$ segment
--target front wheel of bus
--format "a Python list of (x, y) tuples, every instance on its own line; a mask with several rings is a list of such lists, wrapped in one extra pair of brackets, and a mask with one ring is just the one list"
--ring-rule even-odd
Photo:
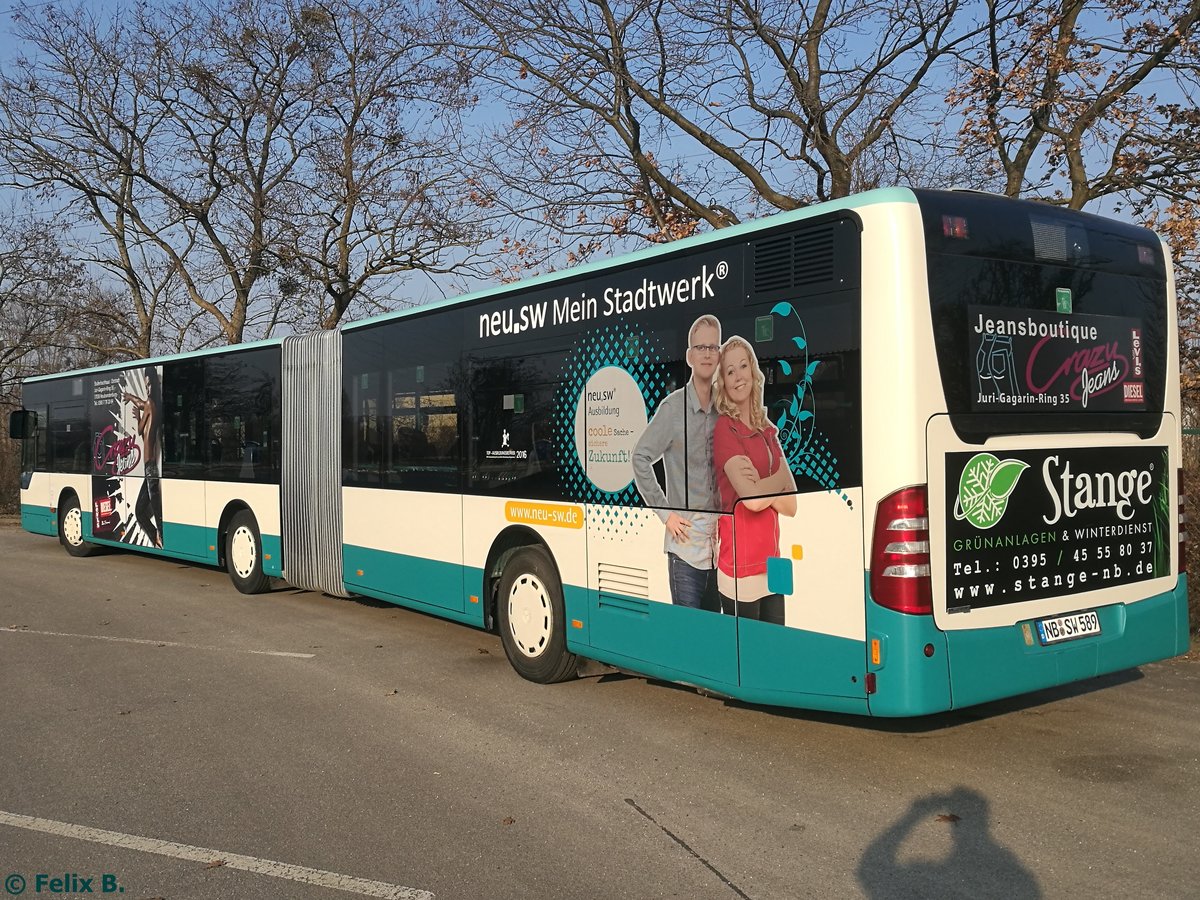
[(508, 659), (518, 674), (531, 681), (546, 684), (564, 681), (574, 676), (578, 669), (578, 657), (567, 650), (565, 635), (565, 611), (561, 583), (551, 559), (546, 551), (538, 547), (526, 547), (516, 552), (505, 566), (500, 581), (497, 601), (500, 636)]
[(84, 539), (84, 529), (83, 516), (77, 496), (72, 495), (59, 507), (58, 522), (58, 531), (60, 543), (72, 557), (87, 557), (96, 551), (97, 546)]
[(268, 587), (269, 577), (263, 573), (263, 557), (261, 535), (255, 518), (249, 510), (242, 510), (235, 514), (231, 520), (226, 535), (226, 547), (225, 558), (227, 570), (235, 587), (243, 594), (254, 594), (263, 592)]

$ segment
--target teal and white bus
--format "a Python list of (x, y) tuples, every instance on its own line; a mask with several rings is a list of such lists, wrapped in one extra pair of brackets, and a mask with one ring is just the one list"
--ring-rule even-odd
[(539, 683), (573, 678), (587, 659), (751, 702), (885, 716), (911, 716), (962, 707), (1140, 665), (1187, 650), (1176, 305), (1168, 251), (1152, 232), (1091, 215), (979, 193), (884, 189), (322, 333), (29, 379), (9, 432), (23, 440), (22, 523), (81, 557), (102, 545), (226, 567), (241, 592), (261, 592), (272, 577), (335, 595), (365, 595), (498, 632), (515, 670)]

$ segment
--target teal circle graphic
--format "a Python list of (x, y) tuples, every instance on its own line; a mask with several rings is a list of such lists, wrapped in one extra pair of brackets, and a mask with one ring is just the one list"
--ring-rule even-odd
[(644, 399), (646, 419), (650, 418), (667, 394), (665, 364), (668, 358), (656, 338), (634, 322), (620, 322), (587, 332), (565, 359), (554, 406), (553, 431), (559, 462), (559, 477), (564, 495), (573, 501), (590, 505), (589, 516), (595, 517), (601, 533), (622, 533), (633, 527), (633, 519), (623, 507), (640, 507), (644, 504), (633, 482), (616, 491), (605, 491), (590, 480), (576, 450), (576, 418), (578, 406), (589, 380), (602, 369), (612, 366), (621, 369), (633, 379)]
[(586, 382), (586, 389), (577, 402), (575, 444), (576, 456), (581, 460), (591, 482), (607, 492), (619, 492), (634, 480), (632, 456), (648, 423), (647, 407), (639, 386), (623, 367), (607, 366), (602, 368)]

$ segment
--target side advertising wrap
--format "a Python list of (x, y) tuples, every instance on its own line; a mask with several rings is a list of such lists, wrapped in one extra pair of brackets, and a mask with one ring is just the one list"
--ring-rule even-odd
[(160, 483), (162, 452), (161, 436), (162, 378), (161, 366), (146, 366), (96, 378), (94, 382), (91, 415), (93, 439), (92, 487), (93, 503), (93, 534), (99, 538), (151, 547), (161, 547), (162, 505)]
[(477, 441), (491, 481), (515, 498), (504, 506), (507, 521), (541, 527), (584, 530), (597, 591), (665, 602), (700, 612), (751, 618), (768, 624), (798, 626), (807, 614), (793, 580), (800, 545), (781, 545), (781, 521), (802, 515), (797, 495), (825, 492), (838, 497), (851, 528), (859, 527), (860, 515), (847, 488), (861, 483), (858, 459), (839, 459), (840, 454), (860, 455), (853, 409), (858, 399), (860, 354), (857, 308), (841, 293), (749, 304), (744, 246), (718, 246), (629, 268), (607, 269), (565, 284), (535, 286), (471, 309), (464, 337), (476, 371), (517, 389), (482, 395)]
[(950, 611), (993, 606), (1097, 590), (1169, 574), (1171, 513), (1168, 448), (1151, 446), (947, 454), (947, 510), (947, 605)]
[(971, 408), (978, 411), (1101, 411), (1145, 409), (1142, 321), (1135, 318), (1060, 313), (998, 307), (972, 306), (968, 308), (970, 366), (974, 372)]

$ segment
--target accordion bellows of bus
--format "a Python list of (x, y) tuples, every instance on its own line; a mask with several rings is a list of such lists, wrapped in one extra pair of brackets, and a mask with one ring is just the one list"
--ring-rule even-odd
[(587, 659), (752, 702), (883, 716), (919, 716), (1066, 683), (1176, 655), (1189, 646), (1182, 518), (1177, 313), (1169, 254), (1153, 232), (1105, 218), (982, 193), (883, 189), (322, 333), (27, 379), (9, 433), (22, 440), (22, 525), (83, 557), (102, 545), (225, 567), (239, 591), (264, 591), (272, 578), (331, 594), (369, 596), (497, 632), (517, 674), (544, 684), (575, 677)]

